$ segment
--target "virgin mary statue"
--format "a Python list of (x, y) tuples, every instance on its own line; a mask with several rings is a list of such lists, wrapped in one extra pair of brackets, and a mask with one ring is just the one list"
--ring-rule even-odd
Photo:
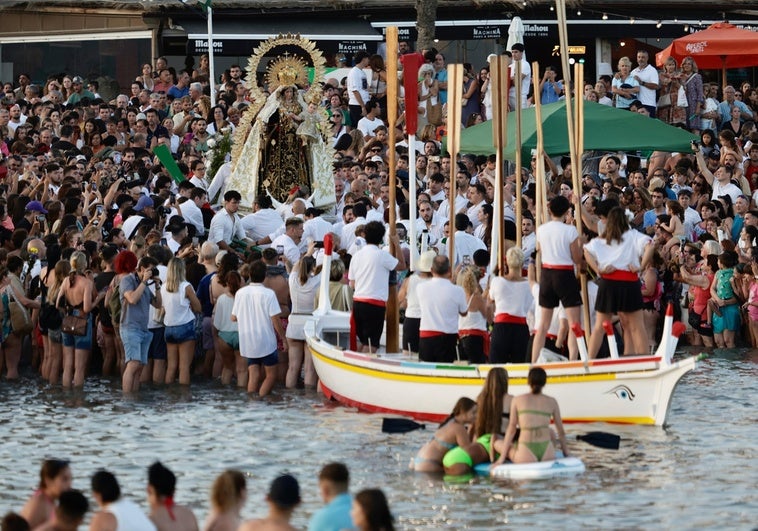
[[(256, 196), (261, 193), (269, 193), (277, 202), (283, 202), (295, 191), (305, 191), (314, 207), (324, 207), (335, 203), (335, 194), (332, 167), (334, 150), (326, 137), (328, 119), (326, 113), (319, 105), (321, 90), (316, 81), (306, 90), (307, 74), (304, 61), (295, 55), (287, 54), (270, 62), (266, 76), (270, 95), (263, 94), (257, 86), (250, 91), (255, 102), (247, 109), (235, 136), (231, 172), (226, 188), (240, 191), (243, 206), (251, 207)], [(280, 36), (276, 39), (288, 38), (310, 43), (305, 49), (320, 54), (308, 40), (297, 37)], [(248, 83), (255, 83), (255, 69), (249, 68)]]

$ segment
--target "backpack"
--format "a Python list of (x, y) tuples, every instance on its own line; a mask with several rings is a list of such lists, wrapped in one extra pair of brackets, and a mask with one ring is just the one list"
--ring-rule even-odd
[(120, 282), (115, 281), (120, 277), (116, 276), (112, 282), (107, 295), (106, 296), (106, 305), (111, 317), (111, 321), (113, 325), (120, 323), (122, 306), (120, 292)]

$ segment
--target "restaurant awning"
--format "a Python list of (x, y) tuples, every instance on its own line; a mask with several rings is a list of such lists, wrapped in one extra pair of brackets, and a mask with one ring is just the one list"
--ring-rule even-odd
[[(372, 52), (376, 51), (376, 43), (383, 41), (383, 36), (365, 20), (344, 20), (334, 17), (328, 19), (318, 18), (309, 19), (293, 18), (227, 20), (214, 17), (213, 24), (214, 53), (221, 55), (249, 55), (259, 42), (282, 33), (298, 34), (317, 43), (324, 52), (352, 54), (362, 50)], [(207, 23), (203, 18), (178, 20), (174, 21), (186, 30), (188, 41), (188, 53), (196, 55), (207, 52)]]

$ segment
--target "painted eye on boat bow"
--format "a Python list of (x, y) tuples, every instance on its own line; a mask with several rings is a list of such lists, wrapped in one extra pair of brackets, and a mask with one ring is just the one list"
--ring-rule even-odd
[(618, 385), (606, 393), (609, 394), (615, 394), (617, 398), (624, 400), (633, 401), (635, 397), (635, 395), (630, 388), (625, 385)]

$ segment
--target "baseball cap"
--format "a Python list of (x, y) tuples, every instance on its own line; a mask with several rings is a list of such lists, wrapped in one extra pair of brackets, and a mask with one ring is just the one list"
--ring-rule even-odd
[(295, 477), (289, 474), (285, 474), (278, 477), (272, 482), (268, 495), (268, 499), (272, 502), (281, 507), (288, 508), (293, 507), (300, 502), (300, 492), (299, 485)]
[(134, 207), (134, 211), (140, 212), (146, 208), (154, 208), (155, 206), (153, 199), (147, 196), (143, 195), (139, 198), (137, 203)]
[(72, 83), (75, 84), (83, 84), (83, 80), (82, 77), (78, 76), (76, 76), (72, 79)]
[(41, 202), (37, 201), (31, 201), (26, 205), (25, 209), (28, 211), (35, 211), (43, 214), (47, 214), (48, 212), (44, 207)]
[(381, 156), (377, 155), (375, 156), (373, 156), (370, 160), (374, 162), (383, 162), (383, 158)]

